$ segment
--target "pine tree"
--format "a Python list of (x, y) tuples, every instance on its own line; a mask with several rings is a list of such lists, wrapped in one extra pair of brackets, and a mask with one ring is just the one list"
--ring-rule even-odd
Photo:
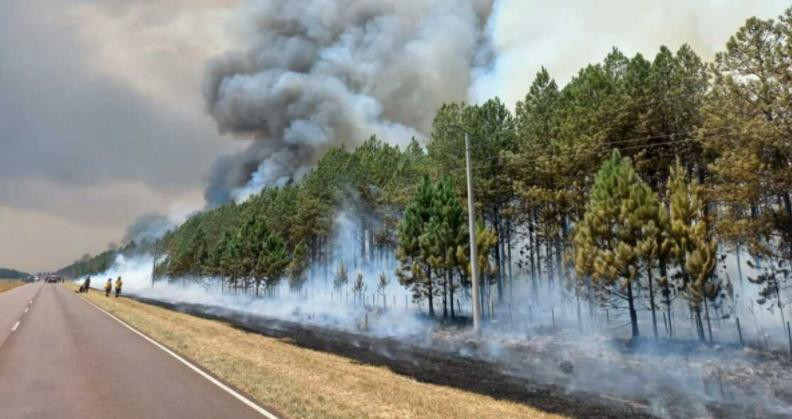
[(208, 272), (207, 266), (210, 260), (209, 247), (207, 240), (206, 234), (203, 228), (199, 226), (191, 243), (191, 251), (193, 258), (191, 262), (192, 267), (191, 271), (199, 276), (202, 276)]
[(644, 238), (642, 229), (651, 218), (656, 217), (657, 209), (656, 198), (653, 191), (639, 178), (628, 159), (622, 157), (615, 149), (610, 159), (606, 161), (596, 176), (583, 218), (576, 227), (574, 238), (575, 248), (575, 266), (580, 279), (590, 277), (595, 285), (615, 296), (627, 300), (630, 317), (633, 337), (639, 337), (639, 332), (635, 303), (634, 286), (639, 280), (639, 268)]
[[(488, 162), (479, 168), (473, 180), (476, 193), (476, 204), (487, 226), (493, 229), (500, 240), (497, 246), (491, 248), (498, 267), (508, 263), (505, 249), (511, 246), (505, 240), (509, 236), (505, 233), (512, 214), (511, 208), (515, 195), (511, 173), (506, 162), (508, 155), (516, 151), (517, 144), (514, 118), (504, 103), (496, 98), (479, 105), (453, 104), (443, 106), (438, 112), (434, 121), (431, 141), (427, 145), (429, 159), (432, 163), (431, 174), (439, 171), (440, 176), (455, 172), (465, 164), (464, 132), (458, 126), (463, 126), (470, 136), (472, 160)], [(499, 302), (503, 297), (503, 279), (500, 268), (496, 273)], [(458, 191), (463, 191), (465, 187), (465, 176), (456, 176), (452, 178)]]
[[(486, 228), (483, 222), (479, 221), (476, 226), (476, 244), (478, 255), (480, 296), (480, 303), (483, 308), (485, 300), (484, 285), (486, 279), (491, 286), (497, 271), (497, 265), (491, 263), (490, 256), (493, 248), (497, 245), (498, 241), (497, 236), (493, 230)], [(472, 269), (470, 261), (470, 252), (469, 241), (457, 248), (457, 258), (460, 268), (464, 273), (467, 278), (471, 278), (472, 273)], [(472, 286), (472, 281), (468, 280), (465, 285)]]
[(721, 127), (722, 134), (706, 139), (705, 146), (716, 158), (711, 167), (714, 177), (711, 187), (714, 197), (724, 205), (715, 226), (719, 236), (734, 246), (738, 252), (743, 246), (756, 261), (753, 265), (760, 273), (749, 280), (764, 285), (763, 294), (772, 296), (777, 288), (789, 286), (792, 281), (792, 179), (789, 172), (792, 165), (792, 116), (789, 110), (792, 106), (792, 76), (789, 70), (789, 64), (792, 57), (792, 8), (788, 8), (777, 20), (750, 18), (728, 42), (724, 51), (718, 54), (712, 67), (715, 80), (707, 107), (707, 127)]
[(429, 260), (435, 270), (442, 276), (443, 296), (443, 314), (445, 318), (448, 314), (449, 299), (451, 316), (455, 316), (453, 304), (454, 298), (454, 291), (456, 287), (453, 278), (459, 264), (457, 257), (457, 249), (461, 246), (465, 246), (468, 238), (465, 215), (464, 211), (455, 192), (450, 178), (446, 178), (438, 184), (433, 203), (432, 214), (428, 228), (429, 234), (428, 238), (431, 254)]
[(636, 250), (640, 259), (644, 264), (649, 293), (648, 297), (652, 318), (653, 332), (656, 339), (658, 337), (655, 298), (655, 279), (653, 273), (655, 264), (664, 260), (667, 256), (671, 246), (667, 237), (669, 226), (667, 211), (660, 203), (658, 196), (647, 184), (643, 184), (636, 188), (632, 199), (636, 204), (632, 219), (633, 225), (639, 226), (639, 240)]
[(353, 294), (355, 297), (356, 302), (365, 303), (364, 299), (364, 295), (366, 287), (362, 273), (358, 272), (353, 283), (352, 288)]
[(307, 253), (308, 253), (308, 248), (303, 241), (301, 242), (295, 247), (286, 270), (288, 276), (290, 289), (294, 291), (300, 290), (306, 281), (305, 271), (308, 266), (309, 260)]
[(238, 282), (237, 281), (243, 278), (246, 273), (242, 261), (241, 235), (239, 231), (235, 231), (226, 235), (225, 242), (222, 247), (221, 265), (222, 269), (228, 276), (233, 287), (238, 287)]
[(255, 282), (255, 294), (259, 295), (259, 289), (262, 279), (261, 275), (257, 270), (258, 260), (260, 253), (260, 248), (269, 235), (269, 231), (262, 219), (254, 215), (248, 215), (247, 219), (239, 231), (239, 262), (246, 277), (252, 277)]
[(348, 277), (348, 271), (344, 263), (342, 261), (338, 266), (336, 274), (334, 278), (333, 285), (335, 290), (340, 293), (348, 282), (349, 278)]
[(254, 270), (254, 276), (263, 280), (268, 291), (273, 291), (278, 284), (289, 264), (290, 260), (284, 241), (277, 233), (271, 231), (267, 231), (265, 238), (257, 247), (258, 255)]
[(429, 315), (434, 317), (434, 279), (432, 275), (433, 268), (430, 259), (432, 252), (429, 227), (432, 218), (435, 190), (428, 176), (425, 176), (407, 207), (397, 229), (398, 244), (397, 255), (400, 265), (397, 274), (401, 284), (412, 289), (414, 297), (418, 298), (427, 297), (429, 304)]
[(705, 216), (705, 204), (703, 200), (701, 187), (695, 179), (688, 182), (687, 172), (678, 160), (676, 164), (671, 170), (671, 175), (668, 181), (667, 192), (670, 203), (670, 237), (672, 244), (672, 251), (681, 273), (681, 289), (695, 315), (699, 338), (704, 342), (705, 338), (701, 315), (701, 307), (702, 303), (706, 306), (708, 300), (716, 297), (720, 291), (719, 285), (712, 274), (716, 264), (717, 245), (710, 235), (709, 224)]
[(378, 277), (377, 290), (381, 296), (383, 300), (383, 309), (387, 309), (387, 301), (386, 290), (389, 283), (389, 280), (387, 276), (384, 272), (381, 272)]
[(665, 262), (670, 255), (672, 243), (669, 237), (670, 233), (670, 223), (667, 209), (653, 193), (645, 199), (642, 209), (641, 219), (645, 220), (641, 233), (642, 240), (639, 244), (639, 252), (644, 262), (647, 275), (648, 297), (652, 316), (653, 332), (656, 339), (658, 335), (656, 309), (656, 295), (655, 284), (661, 284), (669, 319), (671, 306), (670, 293), (668, 278), (664, 275), (655, 282), (654, 269), (656, 265), (661, 269), (661, 275), (664, 270)]

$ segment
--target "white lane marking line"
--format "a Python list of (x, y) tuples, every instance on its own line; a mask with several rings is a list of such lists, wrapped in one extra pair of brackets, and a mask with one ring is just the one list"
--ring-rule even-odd
[(16, 331), (20, 324), (20, 321), (17, 321), (11, 329), (11, 333), (12, 332)]
[(26, 307), (24, 311), (24, 313), (28, 313), (29, 309), (29, 307)]
[(128, 329), (140, 336), (179, 361), (186, 366), (206, 379), (231, 395), (263, 416), (272, 419), (278, 419), (278, 417), (244, 396), (213, 377), (171, 350), (129, 325), (127, 323), (85, 298), (80, 297), (86, 302), (105, 314), (118, 322)]

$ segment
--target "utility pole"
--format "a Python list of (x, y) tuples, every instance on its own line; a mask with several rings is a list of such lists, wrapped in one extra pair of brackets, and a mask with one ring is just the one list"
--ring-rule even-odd
[(476, 225), (474, 206), (474, 201), (472, 177), (472, 169), (469, 135), (466, 131), (465, 136), (466, 166), (467, 187), (468, 207), (470, 247), (470, 252), (472, 283), (473, 317), (474, 323), (474, 333), (479, 336), (481, 332), (481, 314), (479, 296), (479, 273), (477, 256)]

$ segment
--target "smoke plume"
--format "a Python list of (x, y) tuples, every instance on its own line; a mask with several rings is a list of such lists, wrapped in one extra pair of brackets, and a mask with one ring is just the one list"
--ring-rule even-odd
[(471, 83), (473, 69), (484, 64), (487, 48), (484, 31), (494, 0), (419, 0), (407, 2), (383, 0), (296, 0), (257, 1), (249, 0), (239, 10), (239, 26), (249, 44), (214, 59), (208, 65), (204, 91), (207, 107), (221, 132), (253, 140), (246, 151), (218, 159), (210, 175), (206, 198), (210, 205), (233, 199), (242, 200), (267, 185), (282, 185), (301, 176), (330, 146), (354, 147), (373, 134), (390, 143), (397, 144), (426, 136), (435, 112), (444, 102), (465, 100)]

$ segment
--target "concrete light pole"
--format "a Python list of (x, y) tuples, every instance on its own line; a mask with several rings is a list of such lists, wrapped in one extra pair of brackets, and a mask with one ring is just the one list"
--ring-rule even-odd
[(479, 336), (481, 332), (481, 311), (479, 295), (479, 279), (478, 258), (476, 234), (476, 223), (474, 205), (471, 157), (469, 134), (465, 132), (466, 171), (467, 185), (468, 211), (469, 225), (470, 253), (472, 284), (473, 315), (474, 325), (474, 333)]

